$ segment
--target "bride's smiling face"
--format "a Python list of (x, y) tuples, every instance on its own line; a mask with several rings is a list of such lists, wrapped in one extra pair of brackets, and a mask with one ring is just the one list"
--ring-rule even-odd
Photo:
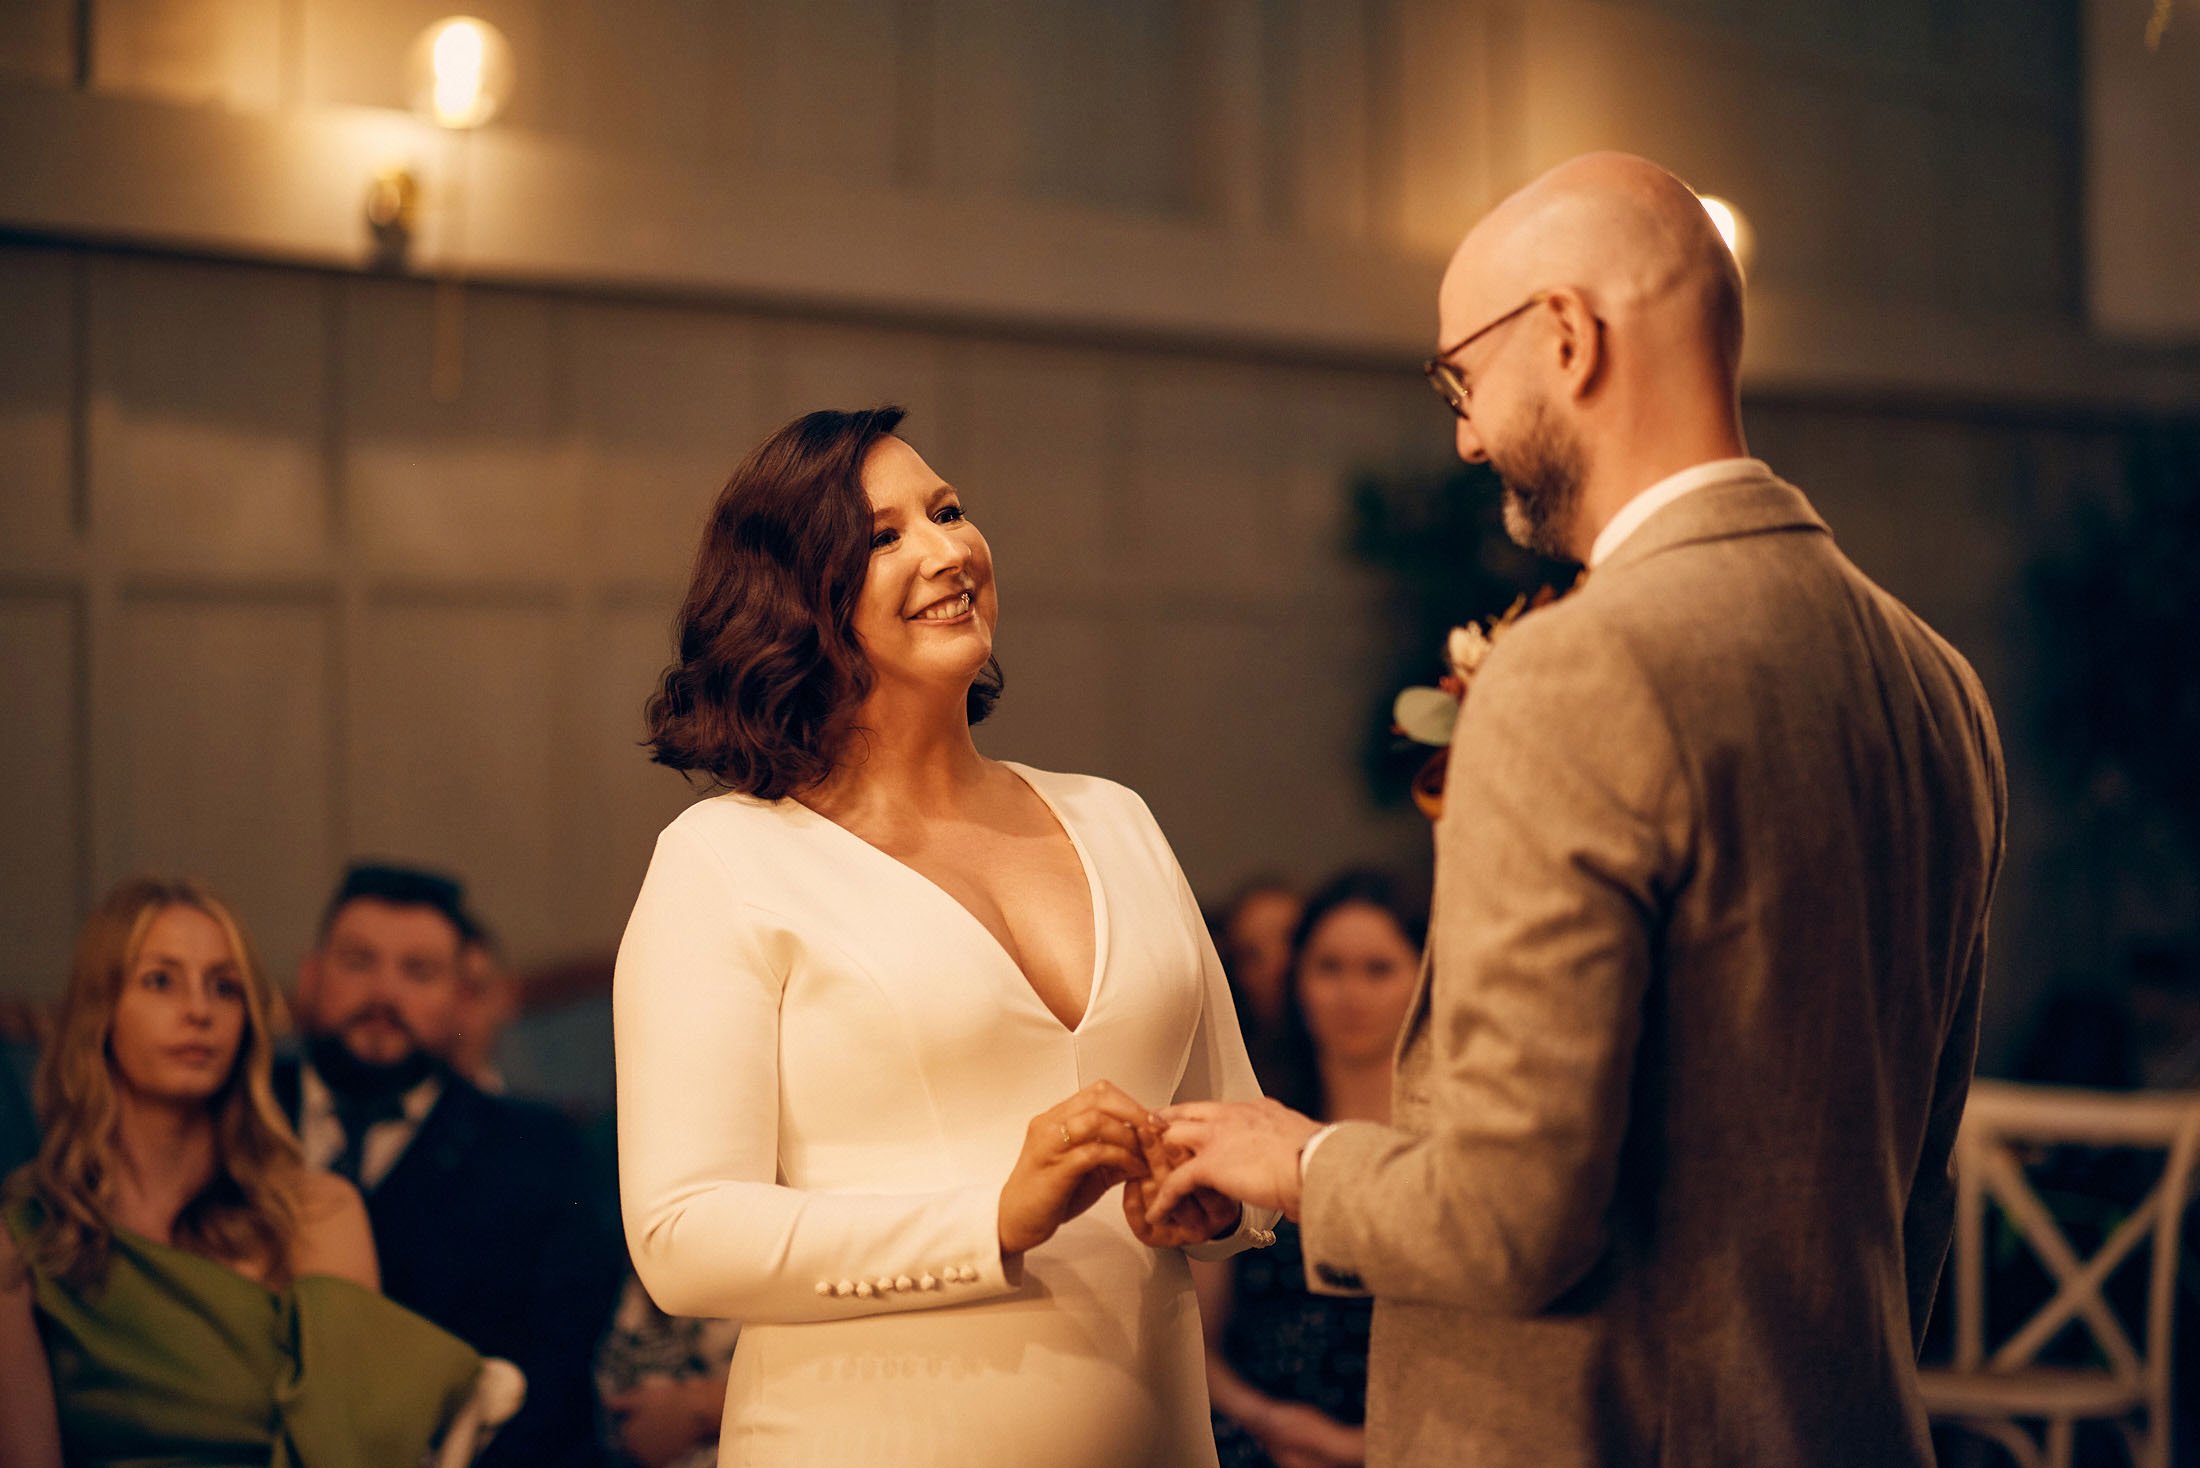
[(869, 567), (853, 620), (856, 635), (880, 682), (951, 683), (958, 693), (966, 689), (992, 653), (997, 604), (989, 546), (975, 525), (965, 517), (956, 492), (903, 440), (888, 435), (869, 449), (860, 478), (873, 515)]

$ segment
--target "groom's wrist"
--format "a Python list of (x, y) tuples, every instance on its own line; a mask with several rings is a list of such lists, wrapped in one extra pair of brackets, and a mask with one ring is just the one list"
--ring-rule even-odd
[(1318, 1148), (1337, 1130), (1340, 1123), (1330, 1123), (1321, 1127), (1308, 1136), (1298, 1150), (1296, 1161), (1298, 1177), (1302, 1190), (1309, 1166)]

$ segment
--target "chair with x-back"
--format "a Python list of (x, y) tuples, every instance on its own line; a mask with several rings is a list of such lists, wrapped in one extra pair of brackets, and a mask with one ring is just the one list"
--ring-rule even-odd
[[(2137, 1468), (2167, 1468), (2170, 1462), (2172, 1321), (2182, 1228), (2200, 1155), (2200, 1092), (2109, 1093), (1978, 1081), (1973, 1088), (1959, 1133), (1955, 1262), (1955, 1351), (1951, 1366), (1920, 1371), (1924, 1398), (1931, 1416), (1998, 1443), (2027, 1468), (2069, 1468), (2077, 1422), (2114, 1421)], [(2026, 1158), (2073, 1147), (2125, 1153), (2150, 1164), (2140, 1175), (2141, 1197), (2117, 1218), (2100, 1221), (2098, 1247), (2086, 1258), (2026, 1174)], [(2053, 1287), (2047, 1300), (1989, 1347), (1988, 1202), (1996, 1204), (2014, 1238), (2043, 1268)], [(2137, 1341), (2113, 1308), (2106, 1288), (2122, 1264), (2144, 1246), (2151, 1246)], [(2085, 1328), (2102, 1365), (2043, 1364), (2042, 1352), (2074, 1322)], [(2037, 1439), (2023, 1424), (2040, 1424)]]

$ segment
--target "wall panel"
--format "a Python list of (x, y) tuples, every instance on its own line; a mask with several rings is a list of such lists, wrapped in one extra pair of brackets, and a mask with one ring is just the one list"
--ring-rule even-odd
[(81, 908), (80, 776), (86, 754), (78, 710), (84, 672), (80, 660), (80, 618), (71, 597), (0, 595), (0, 688), (5, 688), (7, 715), (0, 719), (0, 895), (0, 996), (50, 994), (59, 990)]
[(1297, 589), (1287, 551), (1290, 533), (1276, 506), (1277, 476), (1289, 466), (1293, 448), (1287, 428), (1294, 405), (1277, 393), (1275, 373), (1236, 363), (1159, 361), (1135, 372), (1125, 430), (1129, 457), (1125, 481), (1130, 518), (1125, 587), (1204, 599), (1289, 594)]
[[(761, 422), (766, 432), (803, 413), (819, 409), (856, 410), (894, 402), (910, 411), (909, 436), (921, 449), (951, 455), (953, 427), (947, 366), (949, 347), (938, 337), (927, 333), (789, 321), (775, 323), (766, 330)], [(743, 442), (736, 447), (736, 458), (753, 445)]]
[(235, 904), (262, 955), (281, 977), (306, 944), (334, 873), (336, 827), (329, 776), (336, 735), (331, 726), (331, 616), (325, 607), (308, 603), (178, 599), (128, 600), (115, 613), (114, 664), (98, 681), (104, 703), (98, 712), (120, 765), (97, 772), (102, 819), (111, 837), (112, 869), (99, 873), (103, 884), (138, 870), (200, 876)]
[(1119, 435), (1134, 360), (1102, 354), (1024, 346), (988, 345), (971, 352), (963, 364), (967, 430), (955, 461), (935, 462), (935, 468), (964, 491), (964, 506), (990, 541), (1009, 607), (1071, 587), (1115, 589), (1122, 553), (1135, 539), (1132, 502)]
[(153, 96), (185, 103), (269, 109), (283, 101), (284, 0), (97, 0), (91, 28), (93, 84), (101, 90)]
[(683, 582), (709, 507), (737, 462), (777, 421), (761, 410), (756, 334), (748, 322), (727, 313), (652, 307), (574, 306), (567, 312), (581, 534), (592, 573), (634, 581), (676, 586)]
[(553, 333), (552, 308), (542, 298), (506, 291), (468, 290), (463, 301), (463, 382), (456, 402), (437, 402), (430, 387), (436, 326), (433, 291), (418, 284), (362, 280), (347, 283), (344, 318), (344, 470), (356, 541), (367, 564), (390, 573), (456, 578), (523, 575), (567, 562), (576, 544), (579, 496), (559, 392), (562, 341)]
[(738, 94), (726, 100), (742, 113), (752, 163), (777, 173), (808, 173), (863, 184), (895, 183), (905, 155), (914, 62), (907, 52), (919, 39), (908, 27), (908, 7), (895, 0), (751, 0), (740, 8), (739, 52), (745, 59)]
[(75, 69), (74, 23), (75, 7), (73, 0), (14, 0), (0, 8), (0, 77), (64, 86), (73, 80)]
[(975, 731), (979, 745), (988, 755), (1046, 769), (1128, 778), (1133, 767), (1132, 739), (1146, 706), (1145, 687), (1125, 632), (1139, 617), (1129, 598), (1115, 597), (1074, 609), (1028, 606), (1011, 598), (1004, 603), (995, 645), (1006, 679), (1005, 691), (992, 717)]
[(72, 256), (58, 251), (0, 250), (0, 339), (8, 348), (0, 353), (0, 567), (27, 568), (60, 563), (76, 541), (72, 468), (76, 427), (74, 394), (78, 360)]
[(126, 260), (101, 263), (94, 275), (91, 317), (91, 491), (98, 528), (133, 569), (295, 576), (321, 567), (329, 525), (325, 457), (327, 289), (319, 279), (295, 272)]
[(1309, 881), (1351, 861), (1405, 865), (1428, 860), (1427, 823), (1413, 813), (1370, 810), (1355, 773), (1373, 666), (1378, 666), (1363, 613), (1298, 617), (1287, 623), (1229, 615), (1150, 617), (1123, 628), (1140, 701), (1123, 775), (1149, 802), (1198, 892), (1217, 895), (1255, 872), (1282, 867)]
[(488, 920), (520, 956), (562, 950), (576, 937), (560, 907), (562, 870), (571, 860), (562, 808), (570, 798), (570, 768), (561, 757), (572, 679), (567, 622), (552, 608), (453, 601), (375, 601), (364, 614), (351, 671), (348, 793), (352, 856), (384, 856), (448, 870), (463, 878)]
[(568, 690), (578, 745), (573, 787), (560, 802), (565, 833), (555, 877), (559, 894), (560, 937), (567, 949), (609, 954), (616, 947), (661, 829), (704, 790), (702, 781), (691, 787), (679, 773), (653, 763), (639, 742), (645, 735), (644, 706), (671, 654), (672, 597), (660, 605), (618, 606), (592, 616), (577, 643), (577, 667)]
[(932, 7), (936, 34), (928, 80), (937, 139), (931, 176), (948, 191), (1062, 200), (1131, 213), (1168, 216), (1186, 213), (1191, 201), (1190, 150), (1185, 147), (1196, 113), (1187, 7), (1183, 0), (1121, 0), (1103, 7), (1072, 0), (1003, 6), (990, 0), (944, 0)]

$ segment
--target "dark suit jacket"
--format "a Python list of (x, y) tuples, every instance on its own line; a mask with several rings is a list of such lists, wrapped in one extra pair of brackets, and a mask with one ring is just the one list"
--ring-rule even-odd
[[(527, 1375), (526, 1403), (477, 1462), (481, 1468), (560, 1468), (601, 1463), (591, 1362), (624, 1276), (624, 1255), (606, 1199), (595, 1195), (594, 1178), (575, 1125), (548, 1106), (488, 1095), (454, 1075), (393, 1168), (365, 1197), (386, 1294), (489, 1355), (510, 1359)], [(301, 1090), (295, 1061), (277, 1067), (275, 1090), (295, 1124)]]
[(1438, 847), (1432, 957), (1401, 1042), (1392, 1127), (1346, 1123), (1306, 1163), (1303, 1240), (1316, 1288), (1357, 1280), (1376, 1296), (1370, 1369), (1371, 1464), (1929, 1468), (1932, 1458), (1914, 1363), (1952, 1221), (1951, 1151), (1975, 1056), (1988, 904), (2002, 852), (2005, 789), (1997, 735), (1978, 680), (1959, 654), (1846, 560), (1798, 490), (1759, 472), (1699, 489), (1654, 513), (1576, 593), (1514, 626), (1477, 673), (1453, 743)]

